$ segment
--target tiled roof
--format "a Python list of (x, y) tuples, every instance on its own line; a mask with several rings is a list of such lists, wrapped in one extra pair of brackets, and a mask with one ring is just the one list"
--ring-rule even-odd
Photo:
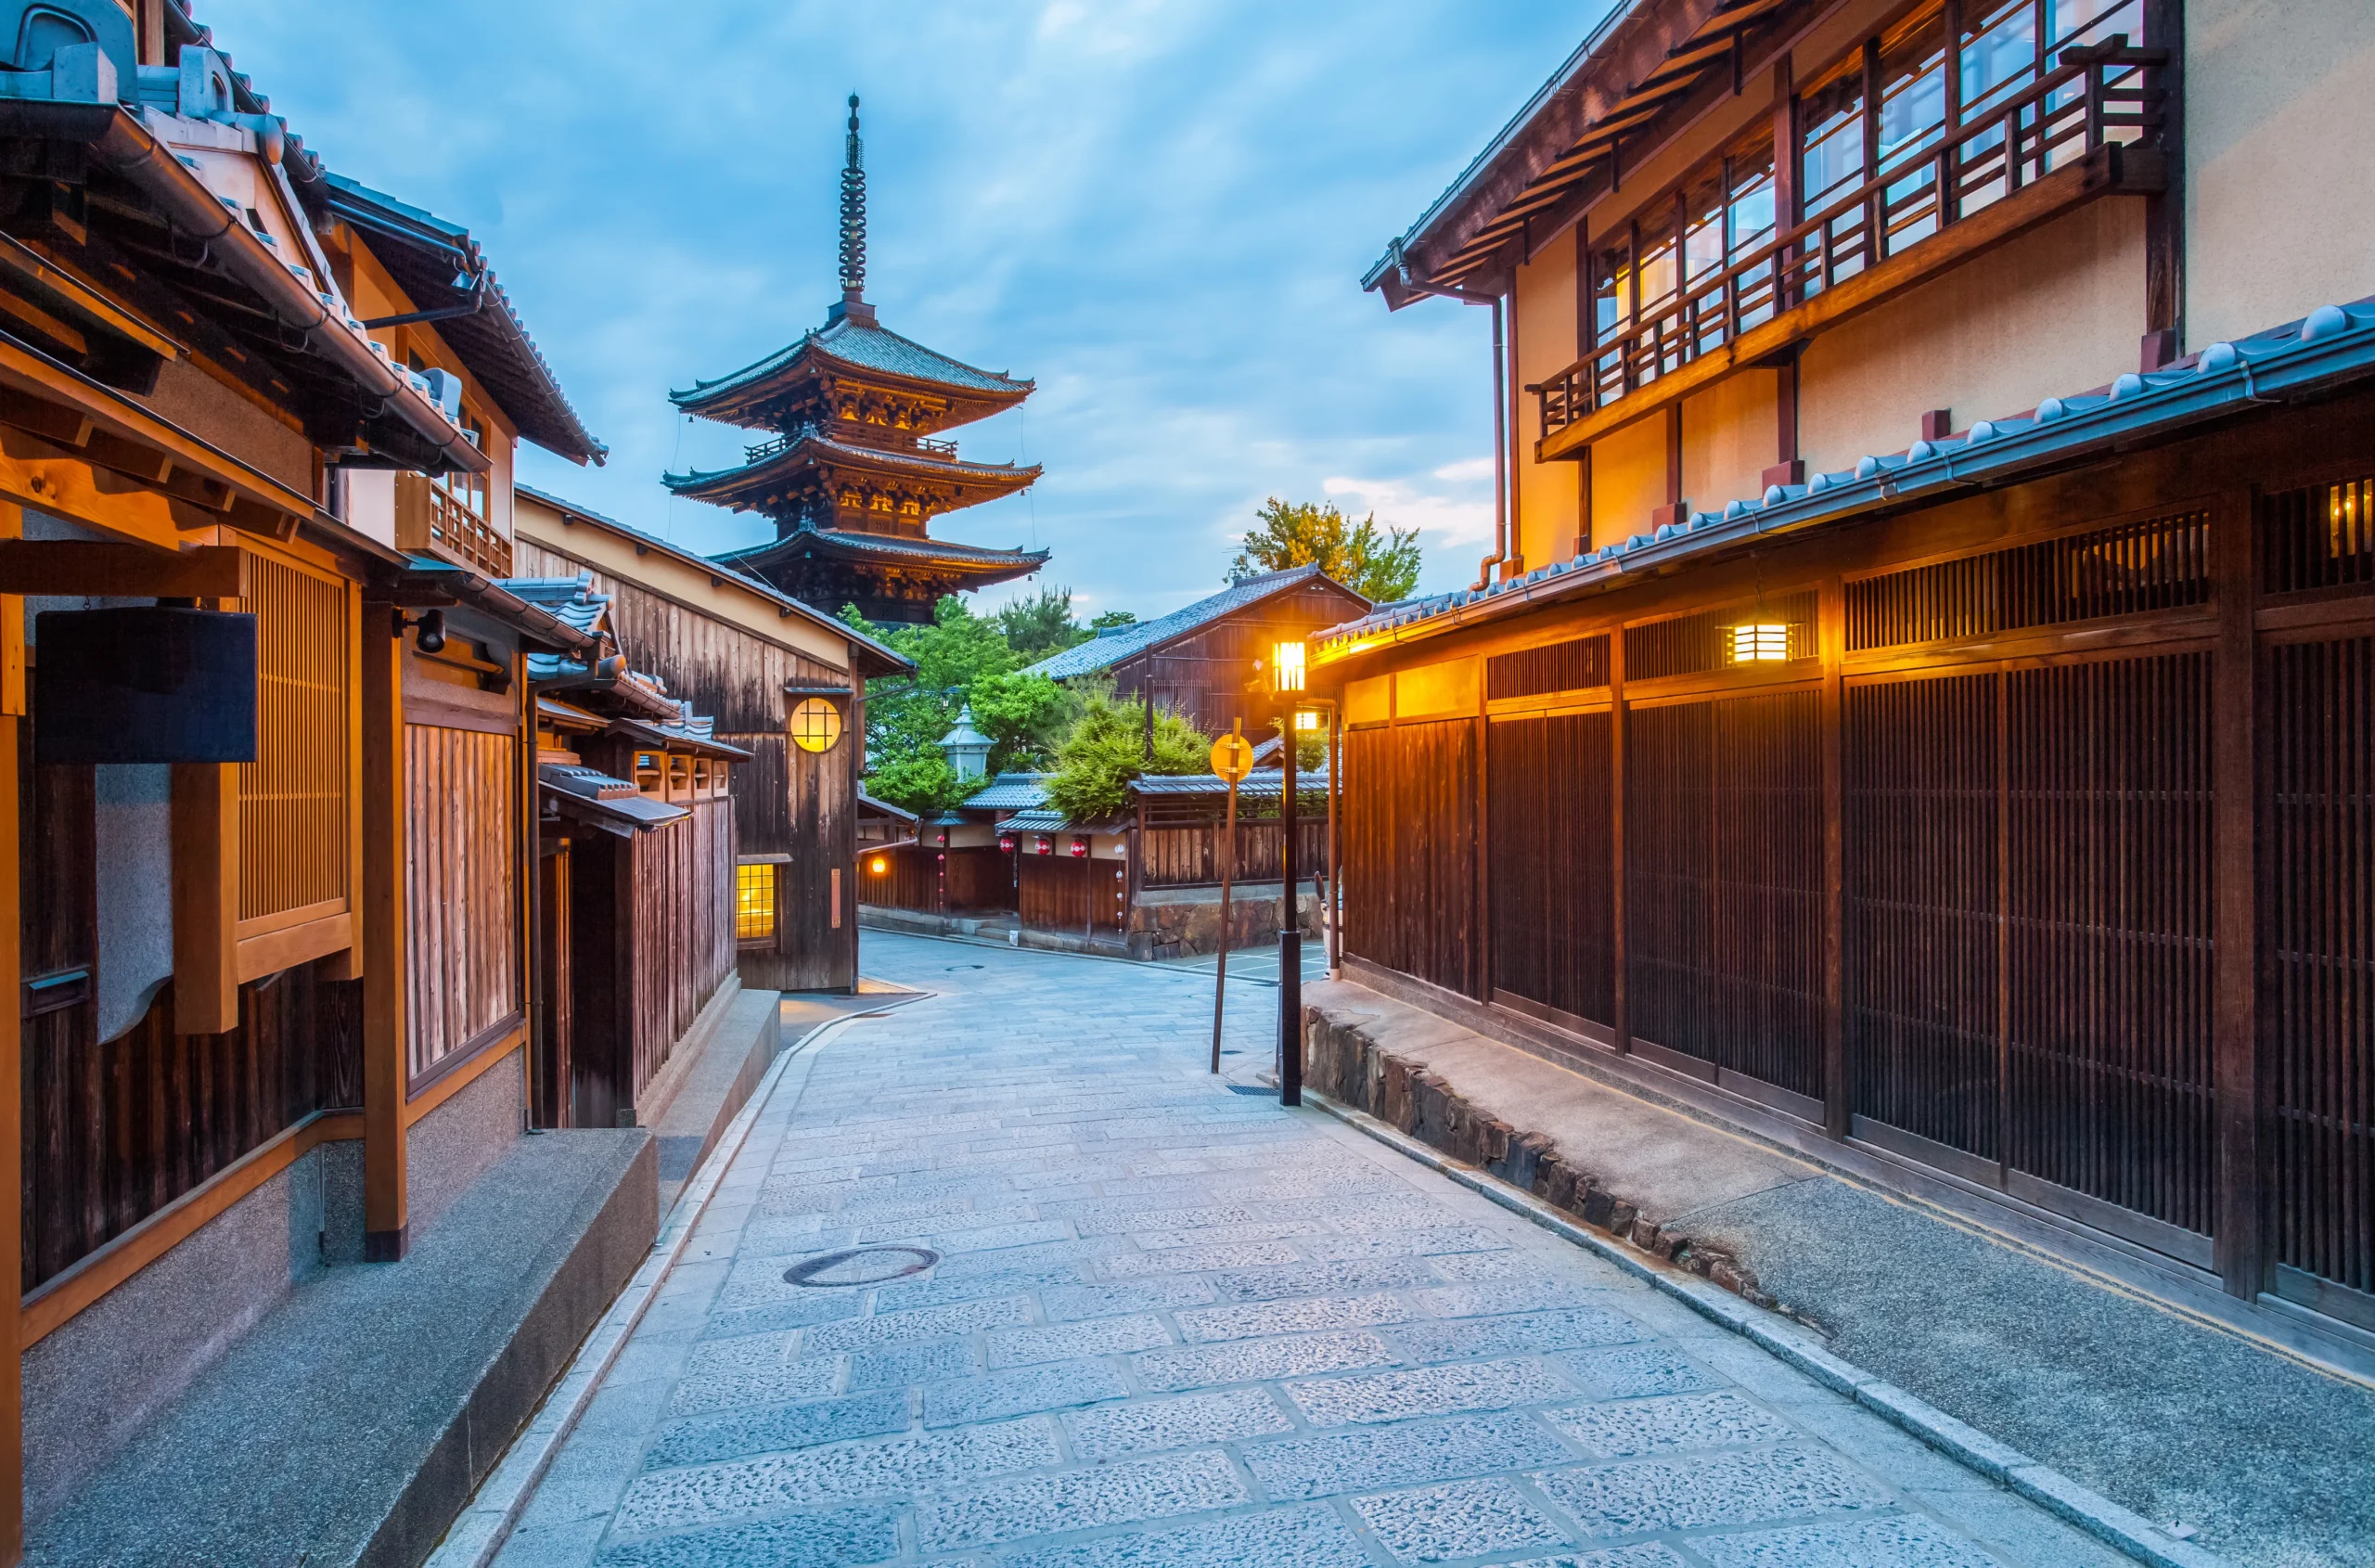
[(468, 290), (453, 287), (457, 275), (482, 280), (484, 302), (473, 313), (435, 322), (432, 329), (451, 347), (527, 439), (571, 461), (603, 463), (609, 449), (587, 431), (468, 230), (335, 173), (327, 174), (330, 210), (368, 233), (372, 250), (419, 309), (440, 308), (468, 299)]
[(917, 820), (917, 815), (887, 802), (882, 801), (861, 790), (857, 793), (858, 802), (862, 809), (912, 823)]
[(642, 794), (634, 784), (580, 765), (543, 764), (537, 770), (544, 798), (565, 814), (623, 836), (658, 827), (690, 815), (688, 808), (669, 804)]
[(1001, 831), (1045, 833), (1065, 830), (1072, 825), (1062, 811), (1048, 808), (1021, 811), (999, 825)]
[(722, 564), (813, 554), (845, 560), (886, 559), (976, 568), (1034, 568), (1047, 559), (1048, 550), (1001, 550), (931, 539), (828, 530), (796, 529), (766, 544), (710, 558)]
[(1315, 580), (1329, 581), (1317, 565), (1309, 564), (1243, 579), (1218, 593), (1155, 620), (1115, 628), (1091, 640), (1041, 661), (1025, 672), (1059, 679), (1098, 673), (1276, 595)]
[(869, 321), (844, 315), (807, 333), (793, 343), (758, 362), (714, 380), (697, 380), (692, 389), (669, 394), (679, 406), (691, 406), (725, 392), (770, 379), (791, 368), (803, 353), (813, 353), (858, 368), (990, 394), (1026, 395), (1035, 383), (962, 364)]
[(2375, 373), (2375, 296), (2345, 305), (2324, 305), (2303, 320), (2230, 342), (2216, 342), (2159, 372), (2124, 374), (2107, 387), (2047, 400), (2024, 415), (1978, 422), (1962, 435), (1917, 443), (1903, 454), (1865, 456), (1852, 469), (1813, 475), (1804, 485), (1771, 485), (1761, 497), (1735, 499), (1726, 506), (1491, 585), (1386, 605), (1316, 636), (1314, 662), (1333, 662), (1387, 642), (1433, 635), (1556, 598), (1621, 585), (1680, 560), (1776, 533), (1813, 527), (2048, 472), (2112, 443), (2164, 438), (2256, 404), (2308, 396)]
[(997, 775), (993, 782), (963, 802), (963, 809), (1020, 811), (1043, 806), (1047, 798), (1044, 785), (1045, 774), (1005, 773)]
[(1042, 471), (1041, 467), (971, 462), (926, 452), (878, 447), (837, 440), (828, 435), (809, 430), (759, 459), (720, 470), (694, 470), (682, 474), (663, 473), (661, 482), (676, 494), (712, 493), (709, 498), (720, 498), (769, 472), (809, 466), (853, 469), (863, 471), (964, 481), (974, 484), (1014, 485), (1017, 489), (1034, 481)]
[[(1215, 775), (1146, 776), (1131, 781), (1129, 788), (1132, 793), (1148, 797), (1169, 796), (1217, 795), (1226, 793), (1226, 781)], [(1283, 773), (1279, 769), (1257, 770), (1248, 775), (1239, 787), (1239, 796), (1253, 795), (1280, 796), (1283, 792)], [(1307, 791), (1327, 789), (1328, 776), (1326, 769), (1298, 770), (1297, 793), (1299, 798)]]

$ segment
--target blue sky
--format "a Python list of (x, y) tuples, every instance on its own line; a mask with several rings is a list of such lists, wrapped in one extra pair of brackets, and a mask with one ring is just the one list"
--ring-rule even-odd
[(744, 432), (684, 421), (664, 393), (749, 363), (817, 324), (837, 290), (833, 255), (844, 97), (863, 95), (871, 204), (868, 292), (886, 326), (966, 361), (1038, 380), (1026, 407), (956, 432), (969, 456), (1046, 465), (1032, 492), (942, 519), (934, 532), (974, 544), (1051, 547), (1044, 583), (1072, 587), (1079, 610), (1161, 613), (1214, 589), (1264, 496), (1322, 499), (1422, 532), (1428, 590), (1468, 581), (1491, 533), (1486, 313), (1441, 302), (1390, 315), (1357, 278), (1582, 38), (1608, 0), (1525, 5), (1426, 0), (1367, 6), (1226, 0), (1043, 0), (1037, 5), (868, 0), (199, 0), (198, 18), (331, 168), (470, 227), (584, 418), (613, 451), (606, 469), (583, 469), (523, 447), (522, 479), (701, 550), (757, 542), (770, 525), (667, 495), (659, 472), (734, 462)]

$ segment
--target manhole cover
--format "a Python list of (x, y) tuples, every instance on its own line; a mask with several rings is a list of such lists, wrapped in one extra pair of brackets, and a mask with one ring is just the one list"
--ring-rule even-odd
[(839, 1251), (805, 1259), (786, 1271), (782, 1279), (792, 1285), (815, 1288), (861, 1286), (883, 1282), (921, 1272), (940, 1262), (940, 1254), (929, 1249), (910, 1246), (888, 1246)]
[(1274, 1096), (1279, 1091), (1268, 1086), (1258, 1085), (1231, 1084), (1227, 1086), (1231, 1092), (1239, 1095), (1270, 1097)]

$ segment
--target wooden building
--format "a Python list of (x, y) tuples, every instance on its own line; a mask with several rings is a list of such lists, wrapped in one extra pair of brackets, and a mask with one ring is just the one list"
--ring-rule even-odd
[(1025, 490), (1040, 473), (1038, 467), (964, 461), (944, 432), (1021, 405), (1033, 384), (956, 362), (883, 328), (864, 295), (866, 195), (856, 98), (851, 97), (841, 218), (841, 299), (828, 309), (826, 324), (743, 369), (671, 395), (685, 413), (768, 433), (733, 469), (663, 476), (675, 494), (768, 518), (777, 527), (775, 540), (719, 558), (831, 615), (853, 604), (874, 622), (929, 622), (940, 598), (1031, 574), (1047, 559), (1046, 550), (981, 548), (930, 537), (931, 518)]
[(627, 662), (712, 722), (715, 741), (748, 756), (733, 763), (736, 968), (745, 986), (782, 990), (852, 990), (857, 979), (856, 863), (865, 680), (913, 669), (905, 657), (757, 578), (566, 502), (522, 487), (518, 499), (518, 551), (522, 569), (551, 580), (586, 576)]
[(1342, 700), (1348, 967), (1362, 982), (1627, 1079), (1982, 1214), (2018, 1214), (2233, 1322), (2329, 1356), (2359, 1355), (2375, 1327), (2375, 1031), (2369, 1030), (2375, 824), (2364, 808), (2375, 632), (2375, 266), (2367, 214), (2330, 198), (2375, 150), (2375, 126), (2341, 63), (2375, 48), (2375, 11), (2355, 6), (1637, 1), (1619, 8), (1369, 276), (1396, 307), (1450, 290), (1509, 315), (1508, 535), (1474, 587), (1356, 618), (1314, 642), (1312, 684)]
[[(0, 1564), (250, 1326), (326, 1266), (393, 1260), (515, 1145), (531, 1096), (537, 778), (531, 661), (606, 662), (599, 636), (503, 585), (511, 570), (511, 457), (523, 438), (579, 462), (601, 459), (466, 230), (329, 174), (173, 0), (0, 2), (0, 631), (1, 920), (19, 931), (7, 977), (24, 999), (0, 1027), (0, 1261), (19, 1280), (0, 1315)], [(527, 1387), (490, 1394), (484, 1421), (526, 1416)], [(555, 1322), (554, 1356), (589, 1324)]]
[(1227, 733), (1239, 719), (1256, 728), (1244, 697), (1277, 642), (1297, 640), (1368, 610), (1369, 601), (1329, 578), (1315, 564), (1248, 577), (1215, 594), (1153, 621), (1104, 628), (1097, 637), (1032, 665), (1030, 672), (1061, 681), (1107, 680), (1123, 699), (1149, 698), (1155, 706), (1178, 713), (1207, 736)]

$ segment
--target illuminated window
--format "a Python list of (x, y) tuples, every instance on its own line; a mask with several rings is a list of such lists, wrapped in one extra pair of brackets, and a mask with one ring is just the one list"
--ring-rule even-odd
[(738, 864), (737, 870), (736, 933), (738, 941), (772, 941), (776, 927), (776, 864), (766, 862)]
[(838, 743), (842, 732), (842, 719), (839, 709), (828, 699), (810, 697), (798, 703), (790, 715), (790, 731), (794, 743), (803, 750), (815, 753), (828, 752)]

